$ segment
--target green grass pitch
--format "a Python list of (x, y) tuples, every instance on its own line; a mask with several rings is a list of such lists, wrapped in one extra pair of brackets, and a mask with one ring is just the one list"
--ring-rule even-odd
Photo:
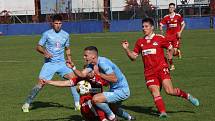
[[(21, 111), (21, 107), (27, 95), (33, 86), (36, 84), (39, 73), (43, 63), (43, 57), (35, 51), (35, 47), (40, 37), (41, 36), (0, 36), (0, 114), (0, 121), (81, 121), (80, 112), (74, 110), (72, 97), (69, 88), (59, 88), (51, 86), (46, 86), (38, 95), (33, 104), (33, 109), (28, 113), (24, 113)], [(181, 49), (183, 53), (182, 59), (174, 59), (176, 70), (171, 73), (173, 80), (174, 87), (179, 87), (187, 92), (189, 92), (200, 99), (200, 107), (193, 107), (189, 102), (177, 97), (168, 96), (162, 90), (162, 94), (169, 117), (166, 121), (215, 121), (215, 51), (215, 30), (186, 30), (183, 34), (182, 44)], [(126, 32), (124, 33), (108, 33), (86, 34), (79, 34), (71, 35), (71, 43), (72, 57), (78, 68), (81, 69), (83, 62), (83, 48), (90, 45), (93, 45), (98, 47), (100, 55), (108, 57), (119, 66), (126, 76), (130, 85), (131, 95), (129, 99), (123, 102), (123, 108), (137, 118), (137, 121), (154, 121), (161, 120), (155, 115), (157, 111), (155, 107), (151, 96), (144, 83), (143, 66), (140, 56), (136, 62), (131, 62), (123, 51), (120, 44), (121, 40), (127, 39), (130, 43), (132, 48), (137, 38), (143, 36), (141, 32)], [(54, 79), (58, 79), (57, 75)]]

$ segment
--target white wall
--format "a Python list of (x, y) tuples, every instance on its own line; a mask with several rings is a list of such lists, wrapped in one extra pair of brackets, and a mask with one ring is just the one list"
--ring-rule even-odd
[(10, 15), (35, 15), (35, 5), (34, 0), (0, 0), (0, 12), (4, 10), (10, 11)]

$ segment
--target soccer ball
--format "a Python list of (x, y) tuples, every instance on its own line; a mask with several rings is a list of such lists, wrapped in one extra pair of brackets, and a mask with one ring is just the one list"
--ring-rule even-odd
[(83, 80), (77, 83), (77, 90), (80, 95), (85, 95), (90, 93), (90, 89), (92, 88), (90, 83), (87, 81)]

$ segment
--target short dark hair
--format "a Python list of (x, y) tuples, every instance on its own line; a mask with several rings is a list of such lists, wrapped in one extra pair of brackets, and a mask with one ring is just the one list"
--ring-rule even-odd
[(175, 3), (169, 3), (169, 8), (171, 5), (175, 6)]
[(154, 26), (154, 20), (151, 18), (145, 18), (143, 19), (142, 20), (142, 24), (146, 22), (150, 23), (150, 25)]
[(91, 51), (95, 51), (97, 54), (98, 56), (98, 51), (97, 47), (93, 46), (89, 46), (85, 48), (84, 51), (88, 51), (87, 50)]
[(52, 16), (52, 20), (53, 22), (57, 20), (58, 21), (62, 21), (62, 16), (58, 14), (56, 14)]

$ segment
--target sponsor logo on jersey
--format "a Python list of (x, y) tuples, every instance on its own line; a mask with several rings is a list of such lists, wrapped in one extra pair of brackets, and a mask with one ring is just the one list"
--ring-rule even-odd
[(159, 44), (156, 42), (154, 42), (153, 45), (156, 46)]
[(142, 55), (147, 55), (156, 54), (156, 49), (147, 49), (142, 51)]
[(169, 24), (169, 27), (177, 27), (177, 24)]

